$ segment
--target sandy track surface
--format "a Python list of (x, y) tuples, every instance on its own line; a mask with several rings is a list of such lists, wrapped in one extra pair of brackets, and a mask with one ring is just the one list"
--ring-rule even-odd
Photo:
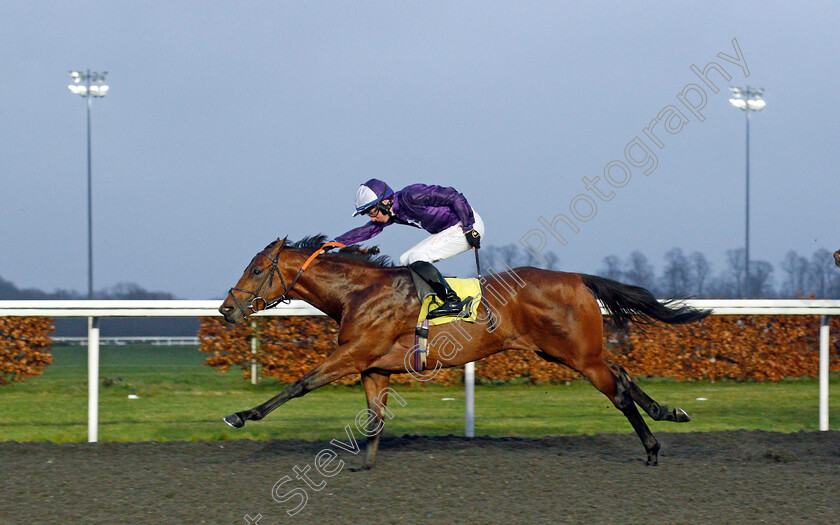
[(165, 442), (70, 444), (0, 442), (0, 524), (126, 524), (437, 523), (838, 523), (840, 512), (840, 431), (785, 434), (755, 431), (699, 433), (657, 433), (663, 444), (659, 467), (645, 467), (643, 448), (634, 434), (609, 434), (528, 439), (508, 438), (415, 437), (383, 438), (376, 469), (359, 471), (363, 452), (352, 454), (352, 441), (340, 440), (346, 450), (334, 442), (272, 441)]

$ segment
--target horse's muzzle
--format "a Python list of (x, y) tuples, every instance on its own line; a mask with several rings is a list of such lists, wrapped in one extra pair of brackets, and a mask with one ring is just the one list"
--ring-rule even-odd
[(236, 307), (228, 305), (222, 304), (218, 310), (222, 315), (227, 323), (235, 324), (243, 317)]

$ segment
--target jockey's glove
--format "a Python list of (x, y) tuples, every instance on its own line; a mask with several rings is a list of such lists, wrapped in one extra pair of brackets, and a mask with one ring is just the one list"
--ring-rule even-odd
[(474, 229), (470, 229), (465, 232), (464, 231), (467, 242), (471, 248), (477, 249), (480, 248), (480, 243), (481, 237), (479, 233)]

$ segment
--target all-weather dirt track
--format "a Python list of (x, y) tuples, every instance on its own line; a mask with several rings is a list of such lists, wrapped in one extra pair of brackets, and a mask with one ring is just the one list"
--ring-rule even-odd
[[(663, 446), (658, 467), (645, 467), (643, 449), (634, 434), (526, 438), (383, 437), (376, 467), (369, 471), (358, 470), (364, 450), (355, 455), (328, 442), (272, 441), (160, 442), (73, 444), (1, 442), (0, 447), (0, 524), (117, 524), (436, 523), (840, 523), (840, 431), (784, 433), (756, 431), (728, 431), (700, 433), (657, 433)], [(332, 477), (321, 476), (313, 465), (320, 451), (330, 449), (338, 456), (323, 469), (333, 471)], [(304, 490), (309, 500), (302, 508)], [(295, 516), (286, 513), (300, 506)]]

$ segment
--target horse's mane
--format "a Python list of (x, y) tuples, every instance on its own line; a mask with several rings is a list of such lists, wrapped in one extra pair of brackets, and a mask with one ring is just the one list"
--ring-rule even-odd
[[(391, 258), (385, 255), (373, 255), (356, 245), (336, 250), (327, 253), (327, 255), (341, 257), (366, 263), (373, 266), (386, 268), (395, 266)], [(325, 234), (317, 234), (303, 237), (300, 241), (285, 243), (288, 248), (314, 251), (330, 240)], [(277, 241), (273, 241), (266, 249), (274, 245)]]

